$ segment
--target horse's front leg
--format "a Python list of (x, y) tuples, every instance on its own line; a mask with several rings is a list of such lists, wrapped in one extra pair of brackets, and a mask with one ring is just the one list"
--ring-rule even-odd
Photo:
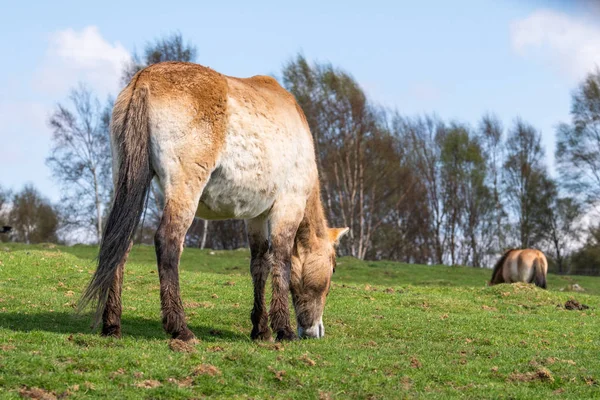
[(271, 330), (268, 325), (268, 316), (265, 301), (265, 287), (271, 267), (269, 256), (269, 248), (268, 227), (266, 219), (259, 217), (252, 220), (247, 220), (246, 223), (251, 254), (251, 266), (250, 266), (254, 289), (254, 303), (251, 315), (251, 319), (253, 326), (251, 336), (252, 340), (272, 340)]
[(289, 299), (291, 272), (291, 258), (294, 241), (298, 226), (303, 214), (301, 210), (292, 206), (290, 207), (281, 207), (273, 208), (273, 214), (271, 218), (271, 244), (272, 266), (272, 296), (269, 314), (271, 322), (271, 327), (276, 336), (276, 340), (292, 340), (296, 338), (296, 334), (290, 325)]

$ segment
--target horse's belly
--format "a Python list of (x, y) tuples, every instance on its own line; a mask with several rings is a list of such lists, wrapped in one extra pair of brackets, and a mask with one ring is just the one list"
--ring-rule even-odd
[(267, 182), (252, 178), (248, 175), (256, 175), (257, 171), (245, 169), (230, 169), (226, 167), (219, 167), (213, 173), (203, 191), (196, 214), (199, 218), (210, 219), (250, 219), (262, 214), (270, 208), (274, 201), (273, 197), (275, 190), (274, 182)]
[(291, 111), (274, 109), (271, 113), (231, 98), (228, 104), (230, 114), (224, 147), (215, 170), (212, 174), (203, 192), (196, 216), (208, 219), (250, 219), (269, 211), (278, 197), (303, 198), (308, 195), (317, 177), (315, 158), (311, 137), (302, 124), (296, 109)]

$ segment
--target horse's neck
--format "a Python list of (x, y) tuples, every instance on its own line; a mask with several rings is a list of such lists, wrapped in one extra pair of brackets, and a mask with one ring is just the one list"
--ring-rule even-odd
[(305, 247), (310, 245), (311, 239), (318, 238), (323, 238), (327, 237), (327, 222), (325, 218), (323, 208), (321, 202), (320, 193), (317, 186), (317, 188), (308, 198), (304, 216), (300, 224), (296, 237), (296, 243), (304, 245)]

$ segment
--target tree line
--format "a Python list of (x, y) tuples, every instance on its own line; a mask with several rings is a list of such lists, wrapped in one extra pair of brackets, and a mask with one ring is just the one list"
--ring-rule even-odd
[[(600, 197), (600, 71), (591, 72), (572, 94), (571, 122), (561, 124), (556, 131), (556, 150), (557, 178), (549, 173), (539, 130), (518, 116), (506, 126), (491, 113), (483, 116), (474, 126), (460, 121), (445, 121), (433, 114), (413, 117), (383, 107), (372, 101), (351, 74), (328, 63), (311, 63), (300, 54), (286, 63), (277, 77), (281, 84), (294, 95), (305, 114), (313, 135), (327, 217), (332, 226), (349, 226), (351, 231), (341, 245), (339, 253), (363, 259), (385, 259), (424, 264), (491, 266), (500, 253), (509, 248), (537, 247), (547, 254), (556, 273), (600, 274), (600, 226), (590, 216)], [(112, 98), (102, 103), (84, 83), (73, 89), (67, 101), (57, 105), (48, 122), (53, 133), (52, 148), (46, 161), (61, 189), (62, 197), (59, 205), (52, 205), (30, 185), (15, 194), (0, 190), (0, 222), (14, 226), (12, 237), (3, 234), (3, 239), (30, 242), (86, 239), (93, 242), (100, 240), (112, 190), (109, 126)], [(196, 61), (197, 50), (177, 33), (147, 43), (141, 55), (135, 54), (122, 73), (123, 85), (141, 68), (161, 61)], [(191, 227), (186, 239), (186, 246), (231, 249), (247, 246), (243, 221), (197, 221)], [(160, 190), (153, 184), (136, 242), (151, 244), (161, 215), (162, 201)]]

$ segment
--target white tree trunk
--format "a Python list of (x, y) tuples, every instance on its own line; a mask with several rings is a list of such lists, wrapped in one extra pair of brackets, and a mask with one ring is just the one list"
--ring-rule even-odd
[(201, 240), (200, 249), (204, 249), (206, 244), (207, 235), (208, 227), (208, 220), (203, 220), (203, 229), (202, 238)]

